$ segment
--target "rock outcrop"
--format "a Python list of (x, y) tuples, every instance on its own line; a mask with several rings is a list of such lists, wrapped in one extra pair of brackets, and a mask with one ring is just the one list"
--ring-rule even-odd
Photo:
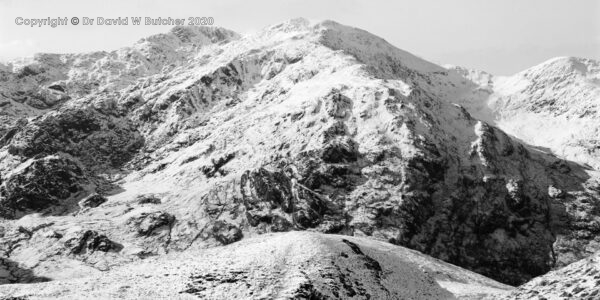
[(68, 210), (67, 201), (75, 194), (83, 191), (87, 180), (79, 164), (69, 158), (60, 156), (48, 156), (43, 158), (29, 160), (2, 181), (0, 187), (0, 213), (3, 218), (15, 218), (31, 212), (42, 212), (49, 208), (54, 209), (63, 207)]
[(71, 234), (62, 238), (65, 240), (64, 245), (68, 249), (70, 254), (78, 255), (83, 254), (87, 252), (93, 252), (97, 251), (106, 252), (118, 248), (116, 244), (109, 239), (104, 235), (92, 230), (86, 230), (80, 231), (71, 232)]
[(107, 201), (106, 197), (103, 196), (98, 194), (94, 194), (85, 198), (78, 203), (79, 205), (82, 209), (89, 208), (93, 208), (98, 206)]

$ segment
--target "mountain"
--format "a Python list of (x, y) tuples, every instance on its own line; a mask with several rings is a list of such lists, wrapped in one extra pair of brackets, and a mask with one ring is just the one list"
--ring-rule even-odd
[[(247, 239), (272, 232), (307, 231), (369, 238), (407, 247), (511, 285), (517, 285), (556, 268), (584, 258), (598, 250), (600, 184), (598, 171), (558, 152), (546, 151), (533, 141), (505, 133), (488, 101), (500, 94), (498, 78), (484, 72), (438, 66), (395, 47), (368, 32), (329, 21), (317, 22), (295, 19), (244, 37), (225, 29), (210, 27), (175, 27), (171, 32), (143, 39), (134, 46), (110, 52), (38, 55), (30, 63), (6, 66), (0, 73), (0, 105), (4, 122), (0, 131), (0, 210), (2, 234), (0, 240), (4, 282), (32, 282), (90, 276), (102, 271), (117, 272), (141, 261), (235, 243), (243, 246)], [(525, 88), (512, 91), (524, 100), (532, 90)], [(513, 107), (499, 100), (493, 102), (507, 111)], [(583, 121), (594, 125), (592, 115)]]
[[(600, 149), (598, 117), (600, 101), (600, 62), (589, 59), (570, 57), (558, 57), (509, 77), (500, 77), (488, 76), (485, 83), (478, 85), (491, 93), (484, 101), (474, 101), (465, 105), (474, 110), (474, 115), (484, 118), (510, 134), (532, 145), (544, 148), (564, 158), (588, 165), (596, 169), (600, 168)], [(474, 78), (470, 74), (464, 78)]]

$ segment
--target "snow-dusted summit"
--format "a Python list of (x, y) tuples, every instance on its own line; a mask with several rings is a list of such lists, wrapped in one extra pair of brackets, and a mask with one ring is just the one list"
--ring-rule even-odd
[[(564, 158), (586, 164), (596, 169), (600, 169), (600, 125), (598, 121), (600, 109), (600, 62), (590, 59), (570, 57), (558, 57), (509, 77), (487, 77), (487, 82), (478, 82), (479, 88), (487, 90), (491, 93), (473, 102), (457, 99), (457, 101), (473, 110), (474, 115), (485, 118), (508, 133), (532, 145), (542, 147)], [(474, 74), (465, 74), (467, 78), (476, 82)]]

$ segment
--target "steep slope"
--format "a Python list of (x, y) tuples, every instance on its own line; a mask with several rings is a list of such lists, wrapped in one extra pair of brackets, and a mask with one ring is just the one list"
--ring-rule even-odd
[(510, 293), (504, 295), (492, 296), (492, 298), (499, 299), (546, 299), (550, 300), (561, 299), (584, 299), (591, 300), (600, 298), (600, 258), (599, 253), (595, 255), (539, 277), (519, 287)]
[(29, 299), (192, 299), (430, 299), (477, 299), (484, 296), (504, 294), (509, 291), (509, 287), (488, 279), (482, 276), (428, 257), (415, 251), (372, 240), (335, 235), (326, 235), (304, 232), (290, 232), (264, 235), (227, 246), (152, 259), (89, 277), (43, 283), (0, 286), (0, 294), (9, 297), (25, 297)]
[(535, 147), (539, 151), (555, 154), (559, 157), (582, 164), (589, 170), (590, 178), (583, 182), (581, 192), (563, 194), (565, 204), (559, 213), (561, 221), (568, 230), (557, 229), (554, 250), (557, 255), (557, 266), (563, 266), (598, 251), (597, 245), (600, 241), (597, 235), (597, 228), (600, 220), (595, 212), (598, 202), (588, 196), (591, 189), (593, 195), (598, 189), (598, 180), (595, 174), (600, 167), (600, 155), (598, 151), (600, 126), (598, 111), (600, 103), (600, 62), (589, 59), (569, 57), (558, 57), (509, 77), (497, 77), (484, 72), (455, 67), (448, 67), (453, 84), (457, 87), (453, 92), (444, 91), (449, 99), (464, 106), (473, 115), (497, 126), (512, 136)]
[(548, 148), (555, 153), (568, 159), (588, 164), (596, 169), (600, 169), (600, 126), (597, 121), (600, 116), (600, 62), (588, 59), (569, 57), (562, 57), (548, 61), (510, 77), (497, 79), (494, 84), (494, 95), (490, 100), (491, 107), (497, 114), (497, 124), (504, 130), (534, 145)]
[(453, 97), (456, 102), (464, 106), (477, 117), (494, 124), (510, 134), (534, 146), (542, 147), (564, 158), (586, 164), (596, 169), (600, 169), (599, 136), (598, 114), (600, 102), (600, 62), (590, 59), (570, 57), (557, 57), (509, 77), (493, 76), (484, 72), (469, 70), (458, 67), (449, 67), (450, 71), (459, 74), (462, 80), (468, 80), (476, 84), (470, 87), (463, 84), (463, 92)]
[[(247, 237), (270, 232), (305, 230), (369, 237), (412, 248), (507, 283), (517, 284), (547, 272), (558, 263), (567, 263), (586, 256), (598, 247), (594, 240), (597, 230), (598, 174), (512, 139), (505, 132), (471, 116), (464, 107), (452, 104), (454, 99), (480, 84), (400, 50), (367, 32), (328, 21), (313, 23), (299, 18), (242, 38), (223, 29), (189, 29), (178, 27), (163, 37), (182, 41), (174, 46), (157, 43), (153, 53), (172, 53), (165, 57), (157, 55), (146, 73), (105, 75), (105, 67), (91, 70), (83, 81), (71, 76), (74, 95), (8, 128), (0, 152), (0, 202), (3, 233), (0, 241), (5, 259), (16, 263), (6, 265), (12, 282), (26, 282), (72, 274), (91, 274), (155, 255), (232, 243)], [(17, 73), (8, 73), (3, 89), (12, 90)], [(66, 65), (62, 74), (79, 74), (77, 65)], [(105, 56), (87, 53), (82, 59), (101, 62)], [(43, 73), (28, 74), (32, 82), (45, 82)], [(557, 251), (557, 241), (563, 241), (561, 251)], [(116, 56), (114, 64), (127, 58)]]

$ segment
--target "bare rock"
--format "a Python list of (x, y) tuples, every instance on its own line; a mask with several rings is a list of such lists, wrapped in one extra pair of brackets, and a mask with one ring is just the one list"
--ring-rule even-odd
[(43, 158), (34, 160), (18, 172), (5, 179), (0, 187), (0, 211), (3, 216), (9, 218), (13, 218), (21, 214), (29, 212), (39, 212), (52, 206), (60, 206), (73, 194), (83, 190), (83, 186), (87, 181), (82, 170), (77, 163), (68, 158), (59, 156), (50, 156)]
[(118, 167), (130, 160), (134, 152), (143, 144), (143, 140), (129, 122), (107, 114), (93, 108), (70, 108), (51, 112), (40, 117), (27, 124), (12, 138), (8, 148), (9, 153), (20, 156), (29, 157), (40, 155), (50, 155), (60, 152), (64, 152), (78, 158), (84, 165), (93, 170), (97, 169)]
[(152, 235), (161, 228), (168, 228), (172, 225), (176, 218), (172, 215), (164, 212), (157, 211), (159, 212), (143, 213), (129, 220), (128, 222), (136, 232), (140, 235), (144, 236), (148, 236)]
[(63, 237), (65, 247), (68, 249), (71, 254), (80, 255), (80, 254), (91, 253), (98, 251), (103, 252), (107, 252), (113, 250), (120, 250), (119, 245), (110, 240), (108, 237), (93, 230), (82, 230), (71, 232)]
[(222, 221), (216, 221), (212, 226), (212, 234), (215, 239), (224, 245), (230, 244), (237, 241), (241, 240), (243, 238), (243, 234), (241, 230), (236, 226), (232, 224)]
[(328, 205), (314, 193), (297, 184), (297, 180), (288, 176), (282, 171), (272, 172), (261, 168), (254, 171), (248, 171), (241, 177), (241, 186), (243, 201), (246, 212), (246, 217), (250, 225), (263, 227), (268, 231), (280, 231), (295, 228), (303, 229), (317, 227), (321, 222), (328, 209)]
[(142, 195), (138, 195), (136, 198), (137, 203), (140, 204), (159, 204), (161, 203), (161, 199), (156, 196), (157, 195), (151, 194), (144, 194)]
[(101, 195), (97, 194), (93, 194), (83, 199), (79, 202), (79, 205), (82, 209), (87, 208), (94, 208), (99, 206), (107, 201), (107, 198)]

